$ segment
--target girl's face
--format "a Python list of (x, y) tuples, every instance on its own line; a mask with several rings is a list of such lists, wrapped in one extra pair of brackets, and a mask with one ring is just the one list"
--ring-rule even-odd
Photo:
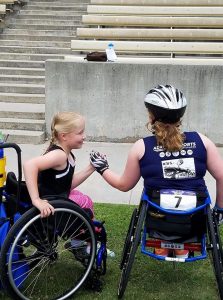
[(84, 142), (85, 138), (85, 123), (84, 119), (81, 119), (78, 125), (72, 132), (64, 134), (64, 140), (67, 146), (71, 149), (80, 149), (82, 146)]

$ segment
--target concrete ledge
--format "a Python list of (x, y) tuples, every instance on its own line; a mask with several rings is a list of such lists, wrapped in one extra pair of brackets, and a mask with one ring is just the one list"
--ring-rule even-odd
[(80, 62), (67, 59), (65, 60), (52, 60), (46, 61), (46, 120), (48, 133), (53, 113), (62, 110), (73, 110), (82, 113), (86, 118), (86, 132), (88, 140), (95, 141), (126, 142), (131, 142), (143, 136), (147, 135), (147, 130), (145, 126), (148, 118), (144, 105), (143, 100), (149, 89), (159, 84), (171, 84), (177, 87), (183, 91), (188, 101), (188, 108), (184, 120), (184, 125), (187, 130), (197, 130), (210, 137), (213, 141), (219, 145), (223, 145), (222, 130), (223, 106), (222, 107), (223, 95), (223, 65), (196, 65), (191, 64), (185, 65), (183, 62), (178, 64), (167, 64), (162, 61), (162, 64), (152, 63), (132, 63), (128, 61), (116, 63), (100, 62), (83, 62), (83, 58), (79, 58)]
[[(115, 47), (115, 51), (119, 53), (123, 52), (126, 53), (179, 53), (202, 54), (223, 54), (223, 43), (219, 43), (215, 42), (211, 43), (205, 42), (152, 42), (130, 41), (115, 41), (114, 43)], [(108, 41), (82, 40), (71, 40), (71, 51), (102, 51), (107, 48)]]
[(124, 6), (94, 5), (87, 5), (87, 13), (92, 14), (100, 14), (123, 15), (154, 15), (185, 16), (219, 16), (223, 16), (223, 6), (219, 7), (189, 7), (191, 6), (184, 7), (162, 6)]
[(156, 16), (116, 16), (104, 15), (106, 16), (99, 15), (90, 15), (82, 15), (82, 23), (88, 25), (94, 25), (126, 26), (141, 26), (146, 27), (144, 26), (157, 27), (207, 27), (218, 28), (223, 26), (223, 18), (215, 17), (192, 17), (194, 18), (188, 17), (179, 17), (173, 16), (169, 17), (163, 16), (162, 17)]
[[(185, 58), (161, 58), (141, 57), (120, 57), (120, 55), (115, 63), (118, 64), (122, 63), (131, 64), (150, 64), (154, 65), (158, 64), (171, 65), (223, 65), (223, 59), (217, 59), (211, 58), (213, 59), (196, 58), (198, 57), (192, 58), (191, 57)], [(69, 55), (64, 57), (64, 61), (88, 63), (97, 63), (95, 62), (88, 62), (88, 61), (84, 59), (85, 55)]]
[(106, 5), (141, 5), (150, 6), (154, 5), (158, 6), (162, 6), (166, 5), (171, 6), (222, 6), (222, 1), (220, 0), (185, 0), (181, 1), (171, 0), (105, 0), (91, 0), (91, 4)]
[(182, 40), (223, 40), (223, 29), (163, 29), (153, 29), (149, 28), (145, 29), (141, 29), (137, 28), (138, 29), (114, 28), (77, 28), (77, 37), (81, 38), (106, 39), (110, 40), (111, 39), (115, 39), (148, 40), (146, 39), (163, 40), (175, 39)]
[(0, 5), (3, 4), (13, 4), (17, 1), (11, 0), (0, 0)]

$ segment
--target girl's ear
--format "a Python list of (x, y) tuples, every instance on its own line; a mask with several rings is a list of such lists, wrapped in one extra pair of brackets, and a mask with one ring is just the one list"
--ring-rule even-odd
[(66, 139), (66, 133), (59, 133), (58, 136), (58, 140), (65, 141)]

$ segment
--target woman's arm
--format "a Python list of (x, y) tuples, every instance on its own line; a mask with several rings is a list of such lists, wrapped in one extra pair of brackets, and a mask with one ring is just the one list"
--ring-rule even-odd
[(139, 163), (140, 158), (143, 156), (145, 150), (144, 143), (141, 139), (134, 144), (129, 153), (128, 156), (124, 171), (122, 175), (119, 175), (108, 169), (105, 170), (102, 175), (105, 180), (112, 186), (117, 189), (123, 191), (128, 191), (134, 187), (137, 183), (141, 177)]
[(90, 163), (88, 166), (81, 171), (78, 172), (73, 175), (73, 178), (71, 188), (72, 189), (76, 188), (78, 186), (88, 178), (95, 170), (95, 169)]
[(43, 200), (39, 197), (38, 184), (38, 173), (43, 170), (45, 170), (51, 168), (57, 168), (61, 165), (63, 165), (66, 160), (67, 159), (66, 154), (59, 150), (55, 150), (46, 154), (45, 155), (34, 158), (27, 161), (23, 164), (24, 175), (26, 183), (27, 188), (33, 205), (39, 209), (41, 213), (41, 217), (45, 217), (54, 212), (54, 208), (46, 201), (48, 200)]
[(205, 136), (204, 136), (200, 134), (200, 135), (205, 146), (207, 151), (207, 169), (214, 178), (215, 178), (216, 182), (216, 204), (221, 208), (223, 208), (223, 161), (217, 148), (213, 142)]

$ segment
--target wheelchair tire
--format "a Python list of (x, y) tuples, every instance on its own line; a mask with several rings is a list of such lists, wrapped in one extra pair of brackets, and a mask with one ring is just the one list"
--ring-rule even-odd
[(218, 290), (220, 298), (221, 299), (223, 299), (223, 292), (222, 263), (222, 249), (220, 249), (219, 241), (220, 237), (216, 227), (216, 221), (212, 213), (210, 206), (208, 206), (207, 209), (208, 230), (208, 240), (209, 244), (208, 249), (210, 253), (212, 260), (213, 267), (217, 283)]
[(120, 265), (120, 269), (122, 270), (124, 264), (126, 259), (126, 257), (130, 250), (131, 246), (131, 242), (133, 238), (135, 231), (137, 220), (137, 212), (138, 212), (137, 208), (135, 208), (132, 214), (131, 219), (128, 230), (124, 244), (123, 250), (122, 253)]
[(137, 222), (135, 230), (135, 233), (131, 241), (131, 243), (129, 251), (125, 256), (125, 261), (123, 261), (123, 265), (120, 278), (118, 290), (118, 298), (122, 298), (124, 294), (126, 288), (134, 260), (136, 252), (140, 243), (141, 237), (141, 233), (143, 228), (143, 224), (145, 220), (147, 208), (147, 203), (143, 200), (140, 205), (139, 210), (137, 216)]
[[(96, 252), (96, 241), (93, 223), (85, 212), (75, 204), (68, 200), (57, 200), (49, 202), (55, 207), (55, 213), (46, 218), (40, 218), (39, 212), (36, 208), (32, 208), (22, 215), (20, 219), (14, 224), (8, 234), (1, 251), (0, 270), (3, 287), (8, 293), (12, 299), (34, 300), (41, 299), (66, 299), (75, 293), (83, 284), (87, 278), (94, 264)], [(66, 245), (71, 245), (72, 240), (79, 240), (82, 246), (73, 248), (66, 247)], [(87, 245), (90, 250), (87, 253)]]

